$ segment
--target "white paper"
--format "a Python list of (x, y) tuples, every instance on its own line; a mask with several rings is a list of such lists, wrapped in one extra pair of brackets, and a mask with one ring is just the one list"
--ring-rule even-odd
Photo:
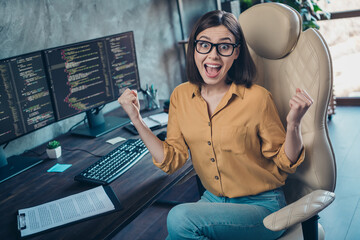
[[(144, 117), (146, 118), (143, 118), (143, 120), (147, 127), (152, 128), (150, 127), (158, 126), (159, 124), (159, 123), (153, 120), (148, 117)], [(131, 124), (133, 125), (132, 121)]]
[(116, 137), (111, 139), (110, 139), (105, 142), (109, 143), (113, 145), (119, 142), (127, 140), (124, 138), (120, 137)]
[(110, 211), (115, 209), (115, 207), (102, 186), (76, 194), (57, 200), (33, 207), (19, 210), (18, 212), (20, 216), (25, 216), (22, 223), (26, 224), (26, 228), (20, 230), (22, 237), (72, 222)]
[(168, 114), (163, 112), (164, 113), (161, 113), (149, 116), (148, 118), (149, 118), (154, 121), (163, 126), (164, 124), (165, 126), (168, 122)]
[[(144, 123), (150, 128), (161, 125), (162, 126), (163, 126), (167, 125), (168, 121), (168, 114), (163, 112), (164, 113), (160, 113), (156, 114), (143, 118)], [(133, 125), (132, 121), (131, 124)]]
[(153, 120), (148, 117), (144, 118), (143, 120), (148, 127), (151, 128), (155, 126), (158, 126), (159, 124), (159, 123)]

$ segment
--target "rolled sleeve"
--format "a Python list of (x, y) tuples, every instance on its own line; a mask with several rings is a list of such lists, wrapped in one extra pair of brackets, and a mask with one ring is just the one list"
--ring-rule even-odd
[(304, 160), (305, 156), (305, 151), (303, 147), (296, 162), (292, 163), (285, 153), (285, 143), (284, 145), (286, 134), (285, 129), (284, 129), (280, 119), (275, 105), (272, 99), (272, 96), (269, 92), (267, 99), (264, 103), (263, 114), (263, 121), (260, 127), (260, 134), (262, 141), (262, 152), (265, 157), (273, 160), (277, 167), (284, 172), (291, 174), (295, 172), (297, 168)]
[(305, 157), (305, 150), (303, 147), (296, 162), (294, 163), (292, 163), (285, 153), (285, 144), (283, 144), (280, 150), (277, 158), (275, 161), (278, 167), (283, 171), (290, 174), (294, 173), (299, 165), (304, 161)]
[(156, 166), (168, 174), (171, 174), (184, 165), (186, 161), (189, 157), (188, 153), (177, 152), (175, 148), (170, 145), (165, 141), (163, 143), (164, 154), (164, 158), (162, 162), (160, 163), (156, 162), (154, 158), (153, 157), (153, 162), (155, 166)]
[(167, 134), (167, 139), (163, 143), (164, 154), (164, 158), (162, 162), (158, 164), (153, 158), (153, 163), (162, 170), (168, 174), (171, 174), (184, 165), (189, 157), (189, 153), (187, 144), (185, 142), (184, 137), (180, 129), (179, 122), (177, 115), (177, 110), (176, 112), (178, 101), (177, 92), (175, 89), (170, 98), (169, 117), (168, 121)]

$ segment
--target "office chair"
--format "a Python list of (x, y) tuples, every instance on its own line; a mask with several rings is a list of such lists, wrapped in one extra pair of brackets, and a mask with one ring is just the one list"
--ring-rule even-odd
[(324, 239), (324, 230), (318, 222), (318, 213), (332, 202), (335, 197), (334, 191), (336, 182), (336, 169), (335, 158), (328, 134), (326, 119), (328, 105), (332, 89), (332, 61), (326, 42), (318, 31), (314, 29), (302, 30), (302, 19), (298, 12), (287, 5), (276, 3), (266, 3), (256, 5), (248, 9), (239, 16), (239, 20), (258, 71), (256, 83), (263, 86), (271, 92), (284, 126), (286, 126), (286, 117), (289, 111), (289, 100), (295, 93), (297, 87), (306, 90), (315, 101), (302, 120), (302, 135), (305, 148), (305, 160), (298, 168), (296, 173), (289, 175), (284, 188), (286, 199), (289, 205), (266, 217), (263, 222), (268, 229), (275, 231), (287, 229), (281, 239)]

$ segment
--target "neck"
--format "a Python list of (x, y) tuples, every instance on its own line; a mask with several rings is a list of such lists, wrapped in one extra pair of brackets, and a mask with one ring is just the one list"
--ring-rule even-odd
[(204, 95), (217, 95), (226, 93), (229, 89), (231, 85), (229, 85), (225, 83), (222, 84), (212, 85), (205, 84), (201, 86), (201, 94)]

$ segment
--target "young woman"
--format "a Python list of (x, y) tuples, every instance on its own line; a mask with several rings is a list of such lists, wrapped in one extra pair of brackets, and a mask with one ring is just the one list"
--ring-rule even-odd
[(295, 94), (289, 102), (290, 110), (287, 116), (287, 127), (285, 132), (270, 93), (265, 89), (252, 83), (256, 70), (248, 50), (240, 25), (232, 14), (217, 10), (205, 14), (196, 24), (190, 36), (187, 57), (187, 74), (189, 82), (182, 84), (175, 88), (170, 99), (169, 117), (166, 141), (160, 141), (143, 122), (139, 111), (140, 107), (136, 91), (127, 89), (118, 100), (130, 118), (153, 157), (154, 164), (169, 174), (180, 168), (187, 160), (190, 152), (193, 165), (206, 190), (198, 202), (178, 205), (171, 210), (168, 216), (167, 225), (169, 234), (168, 239), (277, 239), (283, 232), (274, 232), (265, 228), (262, 221), (268, 215), (286, 205), (281, 187), (285, 182), (288, 173), (293, 173), (304, 158), (304, 152), (300, 129), (301, 119), (312, 104), (312, 98), (303, 90), (297, 89)]

